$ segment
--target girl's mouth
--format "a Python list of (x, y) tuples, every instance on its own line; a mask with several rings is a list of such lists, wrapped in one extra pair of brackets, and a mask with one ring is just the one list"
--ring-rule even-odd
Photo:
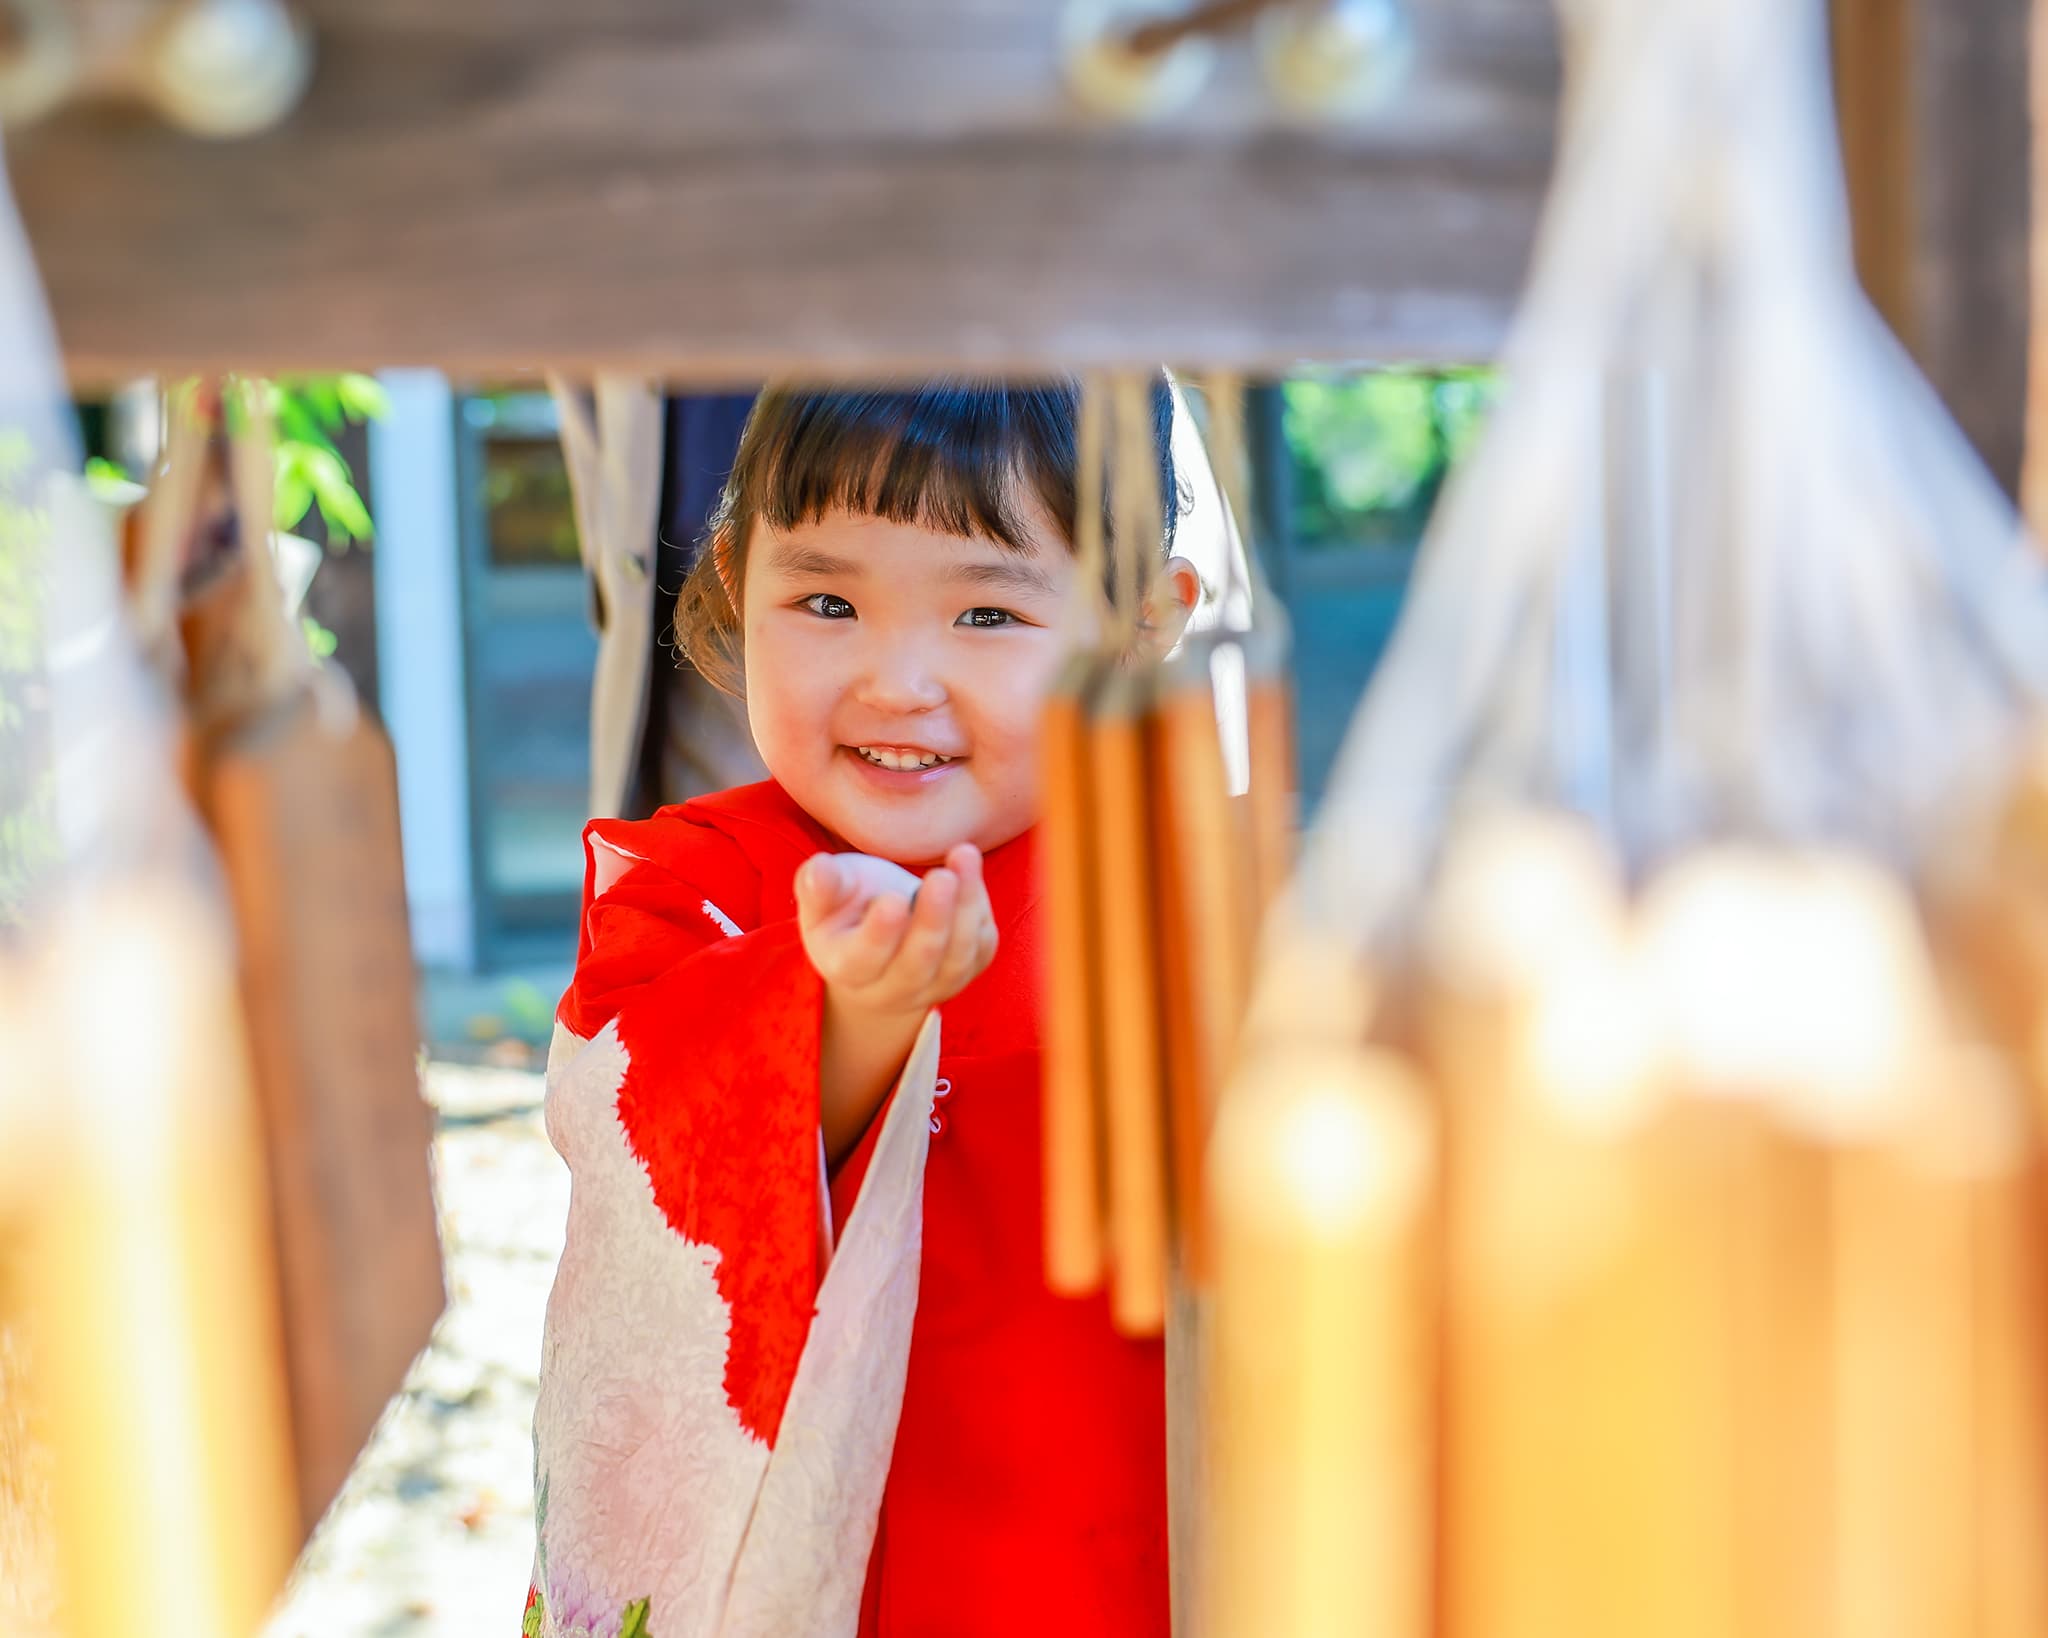
[(848, 746), (859, 758), (876, 767), (894, 772), (918, 772), (949, 764), (954, 758), (938, 753), (915, 748), (886, 746)]
[(920, 788), (947, 776), (963, 759), (913, 747), (883, 746), (843, 746), (842, 750), (860, 775), (873, 786), (901, 791)]

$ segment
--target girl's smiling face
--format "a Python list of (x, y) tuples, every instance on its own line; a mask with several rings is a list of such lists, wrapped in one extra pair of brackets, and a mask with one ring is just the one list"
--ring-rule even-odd
[(1067, 629), (1074, 564), (1064, 540), (1041, 508), (1026, 514), (1025, 549), (836, 509), (783, 530), (758, 522), (746, 551), (741, 603), (747, 708), (754, 740), (771, 774), (803, 809), (854, 849), (913, 867), (927, 866), (964, 841), (990, 851), (1029, 829), (1038, 812), (1037, 715), (1072, 637)]

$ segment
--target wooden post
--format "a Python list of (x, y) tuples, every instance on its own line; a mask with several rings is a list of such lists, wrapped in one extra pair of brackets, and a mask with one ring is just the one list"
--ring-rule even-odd
[(2029, 0), (1832, 0), (1837, 93), (1860, 271), (1874, 300), (1906, 343), (2004, 489), (2018, 495), (2025, 441), (2030, 323)]
[(1912, 137), (1904, 116), (1909, 71), (1909, 0), (1833, 0), (1831, 40), (1844, 168), (1850, 193), (1857, 267), (1866, 291), (1897, 334), (1912, 345)]
[(2038, 323), (2038, 316), (2048, 312), (2048, 239), (2043, 230), (2048, 224), (2048, 6), (2034, 6), (2029, 53), (2031, 133), (2031, 189), (2034, 206), (2029, 248), (2031, 315), (2036, 318), (2030, 337), (2026, 418), (2026, 441), (2021, 498), (2024, 515), (2038, 540), (2048, 528), (2048, 324)]

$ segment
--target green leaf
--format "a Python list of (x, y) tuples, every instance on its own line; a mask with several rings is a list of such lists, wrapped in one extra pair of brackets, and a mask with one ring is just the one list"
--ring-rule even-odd
[(274, 508), (274, 525), (280, 529), (294, 530), (304, 519), (313, 506), (314, 490), (295, 451), (288, 452), (286, 446), (280, 446)]
[(643, 1598), (627, 1607), (623, 1614), (619, 1638), (650, 1638), (648, 1623), (651, 1599)]
[(293, 394), (280, 395), (276, 415), (279, 443), (296, 443), (338, 454), (328, 433), (307, 405)]
[(359, 422), (384, 419), (388, 415), (390, 407), (388, 396), (382, 385), (374, 376), (358, 373), (345, 373), (336, 378), (336, 388), (340, 403), (352, 419)]
[(352, 486), (344, 486), (331, 491), (323, 490), (316, 495), (331, 537), (352, 542), (369, 539), (373, 532), (372, 520), (360, 496)]
[(284, 384), (286, 393), (300, 404), (324, 429), (338, 430), (345, 422), (338, 391), (333, 376), (304, 376), (292, 378)]
[(146, 489), (133, 481), (119, 463), (100, 457), (89, 457), (86, 462), (84, 471), (88, 492), (103, 504), (118, 509), (136, 505), (146, 496)]
[(355, 488), (348, 465), (331, 450), (311, 449), (303, 453), (302, 466), (330, 533), (349, 540), (365, 539), (371, 532), (371, 522), (366, 506)]
[(298, 390), (305, 394), (305, 400), (321, 424), (331, 432), (340, 432), (349, 421), (342, 413), (342, 396), (334, 385), (334, 379), (325, 375), (315, 375), (302, 382)]
[(335, 633), (322, 625), (310, 616), (301, 615), (302, 630), (309, 650), (315, 658), (324, 660), (333, 656), (338, 647), (338, 639)]

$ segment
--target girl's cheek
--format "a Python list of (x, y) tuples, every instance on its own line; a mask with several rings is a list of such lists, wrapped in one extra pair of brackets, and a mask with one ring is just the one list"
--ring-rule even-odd
[(807, 690), (815, 667), (807, 664), (803, 648), (785, 623), (767, 618), (750, 627), (746, 634), (745, 665), (749, 699), (759, 702), (765, 716), (786, 717)]
[(1062, 641), (1046, 641), (1035, 644), (1029, 663), (1012, 674), (1010, 681), (1010, 698), (1023, 705), (1031, 728), (1035, 731), (1038, 716), (1054, 685), (1069, 647)]
[(1015, 656), (979, 689), (982, 721), (996, 728), (1014, 765), (1035, 757), (1042, 708), (1058, 674), (1066, 648), (1055, 641), (1037, 645), (1028, 657)]
[(822, 664), (814, 651), (785, 654), (777, 679), (769, 685), (774, 693), (777, 737), (796, 756), (807, 759), (834, 749), (838, 714), (843, 691), (842, 681), (828, 665)]

